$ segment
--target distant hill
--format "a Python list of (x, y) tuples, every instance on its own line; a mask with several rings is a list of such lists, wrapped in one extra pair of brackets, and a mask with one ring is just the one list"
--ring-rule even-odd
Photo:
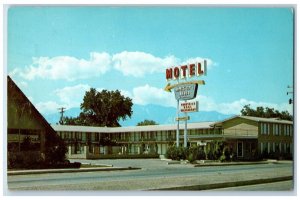
[[(139, 122), (144, 121), (144, 119), (153, 120), (159, 124), (171, 124), (175, 123), (175, 119), (177, 116), (177, 112), (176, 108), (172, 107), (165, 107), (157, 105), (148, 105), (144, 106), (140, 105), (134, 105), (133, 108), (133, 116), (125, 121), (121, 121), (120, 124), (123, 126), (134, 126)], [(223, 120), (232, 116), (234, 115), (226, 115), (219, 113), (215, 111), (199, 111), (201, 112), (189, 113), (190, 118), (189, 122), (213, 121), (218, 121)], [(181, 117), (185, 114), (181, 113)]]
[[(176, 108), (172, 107), (167, 107), (156, 105), (133, 105), (133, 113), (132, 117), (124, 121), (120, 121), (121, 126), (135, 126), (139, 122), (143, 121), (146, 119), (153, 120), (159, 124), (171, 124), (175, 123), (175, 119), (177, 115)], [(190, 118), (189, 122), (214, 121), (218, 121), (223, 120), (234, 115), (226, 115), (219, 113), (215, 111), (199, 111), (201, 112), (189, 113)], [(58, 123), (60, 116), (59, 112), (54, 114), (44, 115), (44, 116), (49, 123), (54, 124)], [(65, 116), (74, 117), (78, 116), (80, 112), (80, 108), (71, 108), (64, 113)], [(182, 112), (180, 116), (183, 116)]]

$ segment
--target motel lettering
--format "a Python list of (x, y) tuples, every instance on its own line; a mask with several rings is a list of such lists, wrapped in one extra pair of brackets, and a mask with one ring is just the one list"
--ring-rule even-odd
[(183, 79), (187, 78), (188, 77), (198, 76), (205, 75), (206, 73), (206, 69), (207, 63), (205, 59), (201, 64), (201, 62), (195, 63), (197, 64), (191, 63), (193, 64), (184, 65), (172, 68), (167, 68), (166, 71), (166, 79), (169, 80), (175, 79), (175, 80), (180, 78)]

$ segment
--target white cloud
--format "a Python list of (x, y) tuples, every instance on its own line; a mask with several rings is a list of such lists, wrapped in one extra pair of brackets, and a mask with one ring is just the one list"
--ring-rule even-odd
[(77, 85), (68, 87), (63, 87), (65, 88), (55, 90), (54, 93), (55, 94), (59, 97), (60, 101), (69, 108), (76, 107), (80, 107), (80, 104), (82, 101), (86, 91), (90, 90), (90, 86), (85, 84), (81, 84)]
[(41, 102), (35, 104), (36, 107), (39, 111), (40, 112), (44, 114), (48, 114), (57, 113), (59, 108), (63, 107), (69, 109), (75, 107), (80, 107), (80, 103), (81, 104), (86, 91), (90, 89), (90, 85), (80, 84), (78, 85), (65, 87), (57, 90), (53, 91), (53, 94), (57, 96), (57, 101), (53, 101)]
[[(280, 111), (287, 111), (292, 114), (292, 106), (287, 103), (278, 104), (274, 103), (266, 102), (257, 102), (249, 100), (242, 98), (238, 100), (231, 102), (220, 103), (216, 103), (213, 98), (202, 95), (198, 95), (196, 99), (199, 101), (199, 111), (216, 111), (223, 114), (232, 114), (239, 115), (242, 108), (246, 105), (250, 104), (252, 108), (256, 109), (256, 107), (260, 107), (258, 106), (273, 108)], [(126, 94), (133, 99), (133, 103), (141, 105), (154, 104), (164, 106), (176, 107), (177, 103), (174, 96), (174, 92), (170, 93), (165, 91), (161, 88), (152, 87), (148, 85), (141, 86), (134, 88), (132, 94), (127, 91)]]
[(45, 57), (33, 58), (33, 63), (29, 67), (25, 67), (25, 70), (16, 69), (12, 71), (12, 74), (18, 74), (22, 77), (28, 80), (32, 80), (37, 77), (45, 79), (55, 79), (53, 80), (60, 79), (70, 80), (83, 79), (93, 77), (101, 75), (105, 73), (109, 70), (111, 60), (110, 55), (106, 53), (102, 53), (92, 52), (89, 59), (90, 60), (78, 59), (74, 57), (66, 56), (60, 56), (51, 58)]
[[(166, 68), (180, 65), (182, 64), (198, 62), (204, 59), (200, 57), (190, 58), (183, 60), (172, 55), (167, 56), (163, 58), (155, 56), (151, 54), (143, 52), (132, 52), (124, 51), (122, 52), (111, 55), (105, 52), (100, 53), (91, 51), (89, 59), (81, 59), (69, 56), (59, 56), (51, 58), (45, 57), (33, 58), (32, 64), (23, 68), (16, 68), (11, 71), (9, 75), (14, 76), (18, 75), (27, 80), (33, 80), (36, 78), (55, 80), (61, 79), (70, 81), (74, 80), (91, 78), (92, 77), (98, 77), (113, 69), (119, 71), (125, 76), (142, 77), (147, 74), (160, 73), (164, 73)], [(210, 59), (206, 58), (208, 65), (208, 69), (209, 69), (216, 64)]]
[(52, 114), (58, 112), (58, 108), (62, 107), (66, 107), (66, 105), (60, 104), (56, 103), (58, 102), (50, 101), (46, 101), (48, 102), (40, 102), (36, 104), (35, 105), (35, 106), (40, 113), (45, 114)]
[(131, 92), (124, 90), (120, 90), (121, 95), (125, 96), (123, 97), (128, 97), (132, 99), (133, 97), (131, 93)]
[(198, 63), (196, 62), (198, 62), (206, 60), (207, 62), (207, 68), (208, 70), (212, 69), (213, 66), (217, 66), (217, 63), (214, 62), (210, 59), (208, 58), (196, 57), (194, 58), (189, 58), (180, 64)]
[(286, 110), (291, 113), (292, 113), (292, 106), (286, 103), (281, 104), (277, 104), (268, 102), (257, 102), (249, 100), (242, 98), (238, 100), (232, 102), (224, 103), (217, 103), (211, 98), (201, 95), (197, 95), (197, 99), (199, 102), (199, 110), (202, 111), (216, 111), (223, 114), (233, 114), (237, 115), (241, 114), (240, 112), (244, 106), (250, 104), (251, 108), (255, 109), (260, 106), (265, 107), (273, 108), (276, 110), (282, 111), (286, 111)]
[(133, 96), (132, 94), (133, 102), (136, 104), (144, 105), (151, 104), (155, 104), (165, 106), (171, 106), (176, 107), (176, 101), (173, 93), (171, 93), (167, 92), (160, 88), (152, 87), (147, 84), (144, 86), (137, 87), (133, 89)]
[(22, 82), (18, 83), (18, 86), (22, 88), (27, 88), (28, 87), (28, 83), (24, 81), (20, 81)]
[(112, 60), (114, 64), (114, 68), (121, 72), (126, 76), (142, 77), (146, 74), (159, 73), (164, 72), (165, 67), (171, 66), (178, 62), (178, 59), (173, 56), (168, 56), (164, 58), (162, 58), (156, 57), (150, 54), (142, 52), (131, 52), (123, 51), (123, 52), (116, 54), (112, 57)]
[[(292, 114), (292, 106), (287, 103), (278, 104), (266, 102), (257, 102), (249, 100), (242, 98), (238, 100), (231, 102), (220, 103), (216, 103), (214, 99), (210, 97), (202, 95), (198, 95), (196, 99), (199, 103), (199, 111), (216, 111), (223, 114), (232, 114), (239, 115), (242, 108), (246, 105), (250, 104), (252, 108), (260, 107), (258, 106), (273, 108), (280, 111), (287, 111)], [(158, 105), (169, 107), (177, 107), (177, 102), (173, 92), (169, 93), (160, 88), (153, 87), (147, 84), (143, 86), (134, 87), (132, 91), (120, 90), (121, 94), (132, 99), (134, 104), (143, 105), (153, 104)], [(75, 107), (79, 107), (85, 93), (91, 86), (87, 85), (80, 84), (73, 86), (55, 90), (54, 93), (58, 97), (59, 103), (53, 101), (41, 102), (36, 104), (37, 109), (42, 113), (47, 113), (48, 114), (57, 112), (57, 109), (60, 107), (70, 108)], [(98, 91), (102, 90), (100, 87)]]

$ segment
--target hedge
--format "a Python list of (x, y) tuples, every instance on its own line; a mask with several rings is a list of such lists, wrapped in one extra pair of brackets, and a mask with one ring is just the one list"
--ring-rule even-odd
[(95, 158), (88, 158), (91, 159), (145, 159), (150, 158), (148, 159), (153, 158), (159, 158), (159, 154), (126, 154), (122, 155), (114, 154), (109, 154), (107, 155), (100, 155), (99, 157)]

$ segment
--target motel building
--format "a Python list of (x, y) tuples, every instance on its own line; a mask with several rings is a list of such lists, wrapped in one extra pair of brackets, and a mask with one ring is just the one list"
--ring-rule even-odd
[[(210, 122), (188, 123), (187, 128), (188, 146), (201, 146), (206, 153), (213, 149), (216, 141), (222, 141), (229, 150), (240, 160), (249, 160), (256, 154), (265, 154), (280, 153), (278, 154), (293, 156), (293, 122), (274, 118), (264, 118), (245, 116), (235, 116), (224, 120), (216, 122)], [(88, 159), (107, 158), (111, 155), (165, 155), (168, 148), (176, 143), (176, 135), (177, 125), (157, 125), (124, 127), (100, 127), (80, 126), (58, 125), (50, 125), (65, 142), (68, 148), (67, 158), (81, 158)], [(184, 124), (180, 124), (180, 146), (183, 146)]]
[[(165, 155), (169, 146), (175, 145), (176, 139), (177, 124), (169, 125), (134, 126), (130, 127), (102, 127), (80, 126), (58, 125), (50, 125), (34, 106), (30, 101), (9, 76), (7, 78), (8, 93), (7, 96), (7, 139), (8, 157), (15, 152), (29, 153), (23, 148), (22, 143), (26, 137), (30, 138), (34, 148), (30, 150), (42, 155), (47, 148), (46, 141), (47, 135), (58, 134), (65, 142), (68, 149), (67, 158), (78, 158), (91, 159), (115, 157), (124, 155), (143, 156), (152, 156)], [(229, 150), (235, 154), (236, 158), (242, 160), (252, 159), (257, 154), (263, 155), (270, 154), (282, 154), (292, 158), (294, 150), (293, 145), (293, 122), (274, 118), (264, 118), (244, 116), (235, 116), (224, 120), (216, 122), (209, 122), (187, 123), (187, 132), (188, 146), (201, 146), (206, 154), (215, 148), (216, 142), (222, 141)], [(184, 146), (184, 124), (182, 123), (179, 128), (179, 138), (180, 146)]]

